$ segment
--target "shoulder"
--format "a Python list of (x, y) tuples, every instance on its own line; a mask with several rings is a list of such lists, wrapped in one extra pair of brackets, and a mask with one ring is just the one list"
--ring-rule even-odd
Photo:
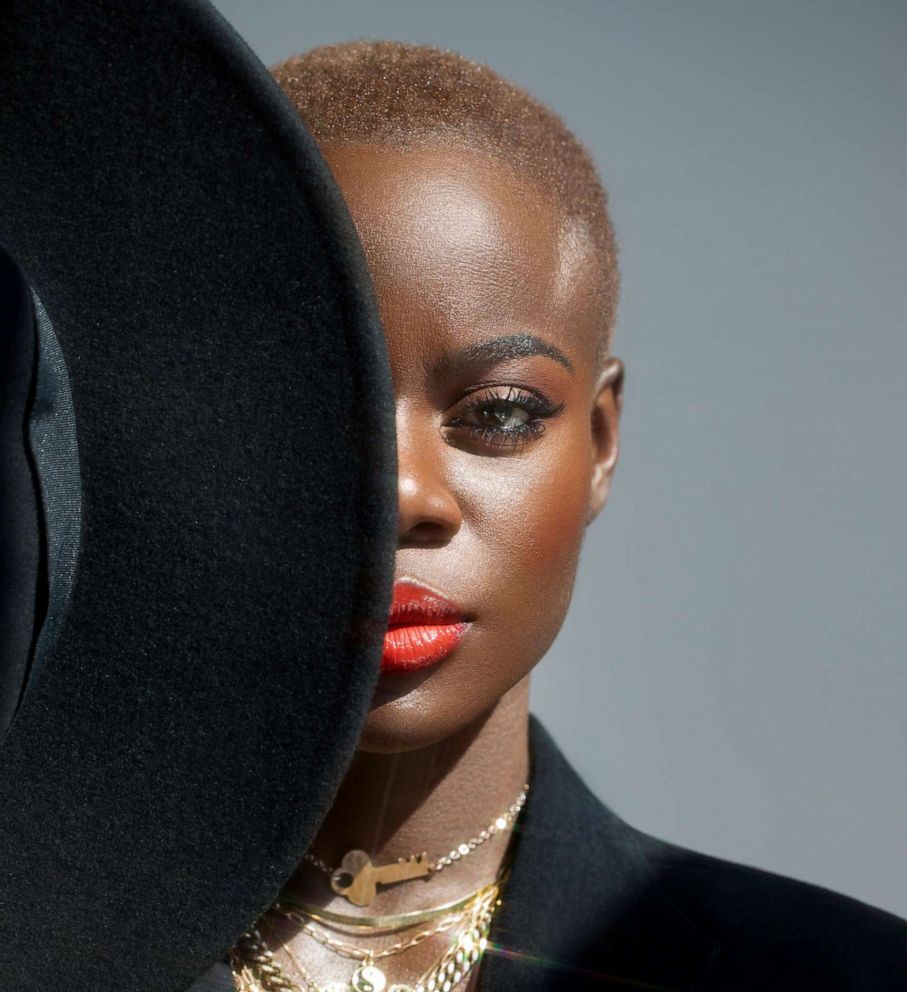
[(630, 828), (658, 883), (681, 912), (696, 926), (712, 934), (721, 944), (706, 988), (798, 990), (869, 992), (907, 988), (907, 921), (831, 890), (766, 871), (683, 848)]
[(907, 988), (907, 921), (827, 889), (689, 850), (644, 833), (626, 822), (592, 792), (537, 718), (529, 724), (532, 765), (531, 794), (520, 820), (512, 868), (493, 937), (507, 953), (489, 961), (489, 988), (517, 992), (551, 992), (555, 989), (642, 988), (688, 992), (888, 992)]

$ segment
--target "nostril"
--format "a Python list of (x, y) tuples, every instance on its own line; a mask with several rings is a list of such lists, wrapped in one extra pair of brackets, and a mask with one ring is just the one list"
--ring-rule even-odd
[(442, 546), (448, 543), (459, 528), (459, 524), (452, 526), (445, 523), (428, 521), (421, 521), (401, 531), (400, 543), (404, 545), (416, 545), (421, 547), (430, 546)]

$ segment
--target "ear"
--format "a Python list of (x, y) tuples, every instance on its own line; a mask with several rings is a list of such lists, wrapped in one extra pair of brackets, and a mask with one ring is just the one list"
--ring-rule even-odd
[(593, 466), (590, 488), (590, 495), (586, 525), (592, 522), (604, 506), (609, 495), (611, 483), (619, 452), (619, 421), (623, 397), (624, 367), (619, 358), (611, 357), (606, 362), (598, 379), (591, 414), (591, 431)]

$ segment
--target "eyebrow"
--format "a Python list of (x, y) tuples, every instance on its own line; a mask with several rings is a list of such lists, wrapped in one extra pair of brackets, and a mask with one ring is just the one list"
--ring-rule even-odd
[(567, 355), (554, 345), (528, 332), (493, 337), (469, 346), (451, 355), (446, 356), (437, 363), (436, 372), (445, 375), (452, 375), (464, 370), (469, 366), (482, 362), (496, 362), (521, 357), (540, 355), (556, 361), (572, 373), (573, 365)]

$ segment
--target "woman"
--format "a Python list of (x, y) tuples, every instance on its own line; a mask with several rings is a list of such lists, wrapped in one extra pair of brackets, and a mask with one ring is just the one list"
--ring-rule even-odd
[(357, 43), (319, 48), (271, 70), (315, 137), (341, 189), (364, 247), (384, 326), (396, 397), (399, 521), (394, 593), (379, 682), (351, 767), (308, 853), (271, 908), (193, 992), (218, 989), (520, 989), (894, 989), (907, 973), (907, 926), (896, 918), (829, 891), (677, 848), (629, 828), (591, 794), (528, 708), (529, 675), (558, 633), (569, 603), (583, 535), (606, 502), (617, 459), (623, 365), (610, 353), (617, 293), (616, 249), (604, 194), (587, 154), (556, 116), (487, 68), (438, 49), (390, 43)]
[[(355, 45), (292, 61), (276, 73), (318, 138), (362, 238), (385, 325), (381, 338), (348, 215), (319, 156), (270, 77), (203, 2), (105, 5), (10, 0), (0, 33), (4, 152), (0, 159), (0, 279), (3, 325), (0, 719), (1, 987), (19, 992), (159, 992), (301, 987), (531, 989), (894, 989), (903, 984), (907, 927), (895, 918), (829, 892), (675, 848), (626, 826), (591, 794), (526, 707), (527, 675), (555, 636), (567, 606), (585, 526), (603, 507), (616, 459), (622, 366), (609, 352), (617, 276), (604, 202), (584, 153), (549, 114), (481, 68), (429, 50)], [(385, 485), (396, 413), (395, 493)], [(383, 670), (373, 695), (372, 672), (384, 638)], [(396, 581), (388, 628), (388, 559)], [(392, 535), (384, 497), (399, 509)]]

